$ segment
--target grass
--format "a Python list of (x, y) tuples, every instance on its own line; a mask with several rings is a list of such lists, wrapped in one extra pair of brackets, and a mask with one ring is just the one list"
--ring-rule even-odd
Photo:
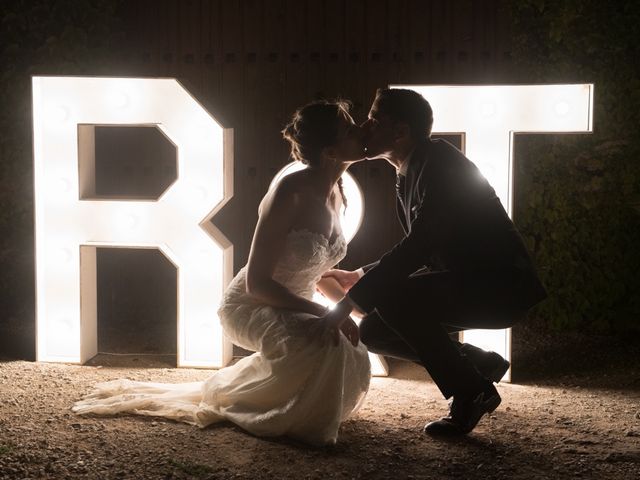
[(12, 444), (4, 444), (0, 445), (0, 456), (5, 455), (13, 451), (14, 449), (14, 445)]

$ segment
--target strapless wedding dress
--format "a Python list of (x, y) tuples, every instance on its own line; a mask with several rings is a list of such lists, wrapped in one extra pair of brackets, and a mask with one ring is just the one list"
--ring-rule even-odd
[[(112, 415), (125, 412), (169, 418), (203, 427), (226, 419), (257, 436), (287, 436), (314, 445), (332, 444), (336, 442), (340, 423), (359, 407), (369, 387), (370, 365), (367, 350), (361, 342), (355, 348), (342, 334), (338, 347), (323, 324), (313, 315), (265, 305), (248, 295), (245, 288), (246, 270), (244, 266), (232, 281), (225, 292), (218, 312), (225, 332), (234, 344), (256, 352), (231, 366), (220, 369), (205, 381), (183, 384), (166, 384), (117, 380), (97, 385), (96, 390), (74, 405), (72, 410), (80, 414)], [(276, 266), (274, 279), (301, 296), (311, 299), (315, 291), (315, 285), (323, 273), (342, 259), (346, 253), (346, 240), (340, 235), (333, 242), (321, 234), (305, 230), (293, 230), (286, 238), (284, 253)]]

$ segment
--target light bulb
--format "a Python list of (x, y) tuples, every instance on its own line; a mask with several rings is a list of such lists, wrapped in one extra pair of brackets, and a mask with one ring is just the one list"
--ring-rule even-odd
[(67, 107), (60, 105), (56, 105), (48, 108), (47, 115), (48, 119), (51, 123), (56, 124), (63, 123), (67, 121), (70, 115), (70, 111)]
[(129, 96), (125, 93), (121, 91), (113, 91), (109, 96), (109, 102), (114, 108), (123, 109), (127, 107), (130, 103)]
[(493, 116), (496, 112), (496, 106), (494, 103), (486, 102), (488, 103), (483, 103), (481, 106), (481, 113), (483, 117), (488, 117)]
[(570, 108), (569, 104), (565, 101), (559, 101), (555, 106), (555, 111), (558, 116), (563, 116), (567, 115), (570, 109)]

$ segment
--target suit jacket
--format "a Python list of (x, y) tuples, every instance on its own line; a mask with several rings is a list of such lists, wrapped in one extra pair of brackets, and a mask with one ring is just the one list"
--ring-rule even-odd
[(350, 289), (348, 296), (363, 310), (368, 312), (375, 308), (376, 300), (393, 294), (394, 286), (400, 286), (405, 279), (424, 267), (434, 270), (476, 274), (483, 271), (517, 271), (522, 281), (514, 287), (514, 293), (523, 309), (529, 308), (547, 296), (535, 272), (535, 268), (520, 236), (492, 188), (474, 164), (452, 145), (444, 140), (426, 139), (417, 146), (409, 161), (402, 198), (398, 195), (396, 206), (399, 219), (405, 232), (405, 238), (377, 262), (364, 267), (365, 275)]

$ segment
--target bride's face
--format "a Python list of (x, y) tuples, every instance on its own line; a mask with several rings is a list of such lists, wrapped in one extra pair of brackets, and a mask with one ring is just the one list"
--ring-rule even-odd
[(363, 160), (365, 157), (365, 152), (363, 140), (362, 129), (356, 124), (351, 116), (345, 112), (341, 112), (339, 118), (338, 133), (336, 142), (333, 147), (337, 159), (342, 162), (348, 162), (350, 163)]

